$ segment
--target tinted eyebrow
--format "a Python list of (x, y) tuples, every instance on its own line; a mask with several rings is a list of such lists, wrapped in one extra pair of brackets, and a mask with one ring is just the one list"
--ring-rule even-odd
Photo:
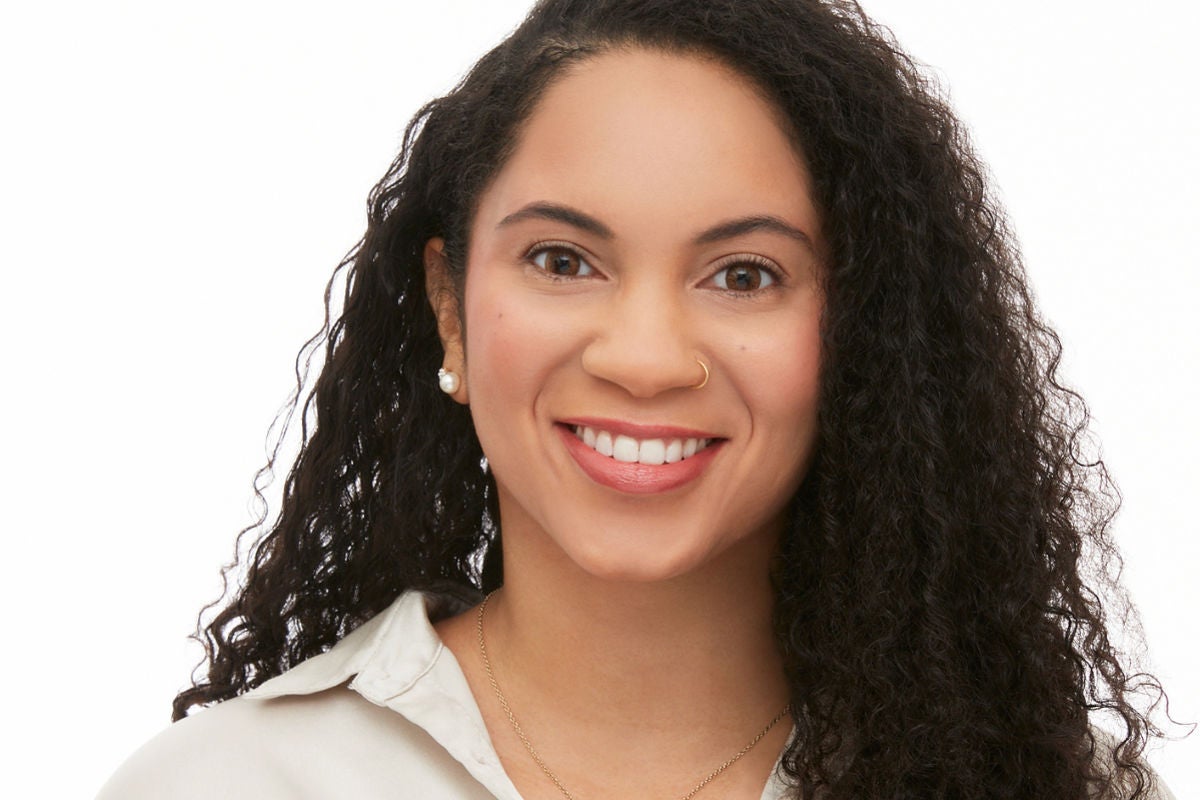
[(763, 231), (779, 233), (804, 243), (809, 249), (813, 249), (813, 242), (807, 233), (776, 216), (768, 215), (753, 215), (720, 223), (700, 233), (694, 240), (696, 244), (707, 244), (735, 237), (757, 231)]
[[(779, 233), (799, 241), (813, 250), (813, 241), (806, 232), (773, 215), (752, 215), (719, 223), (698, 234), (693, 241), (697, 245), (709, 244), (758, 231)], [(506, 216), (498, 223), (497, 229), (529, 219), (545, 219), (564, 223), (607, 240), (615, 239), (615, 235), (611, 229), (599, 220), (579, 210), (560, 204), (545, 202), (533, 202)]]
[(542, 202), (535, 202), (527, 205), (515, 212), (506, 216), (497, 224), (498, 229), (528, 219), (545, 219), (564, 223), (607, 240), (616, 238), (612, 230), (595, 218), (583, 212), (564, 205)]

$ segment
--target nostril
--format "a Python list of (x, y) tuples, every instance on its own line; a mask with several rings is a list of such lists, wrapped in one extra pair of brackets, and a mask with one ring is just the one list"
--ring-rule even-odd
[(594, 344), (583, 351), (581, 362), (583, 369), (590, 375), (603, 381), (619, 386), (634, 397), (649, 398), (670, 390), (704, 387), (708, 382), (708, 368), (700, 364), (695, 356), (672, 348), (664, 347), (661, 342), (645, 341), (624, 343), (608, 341)]

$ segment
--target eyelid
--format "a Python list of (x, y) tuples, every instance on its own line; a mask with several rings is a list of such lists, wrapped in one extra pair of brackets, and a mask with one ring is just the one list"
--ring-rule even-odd
[(749, 265), (762, 270), (771, 277), (771, 285), (752, 291), (737, 291), (718, 286), (714, 287), (729, 294), (740, 295), (754, 295), (785, 284), (786, 273), (776, 262), (766, 257), (755, 254), (736, 254), (723, 257), (716, 262), (715, 268), (705, 282), (714, 282), (716, 277), (730, 268), (739, 265)]
[[(522, 258), (547, 276), (559, 280), (566, 280), (590, 277), (600, 272), (594, 263), (594, 257), (584, 249), (577, 245), (568, 241), (560, 240), (540, 240), (527, 247)], [(532, 261), (539, 252), (552, 248), (558, 248), (569, 251), (576, 255), (591, 271), (588, 275), (578, 276), (567, 276), (557, 275), (539, 266)]]
[[(585, 249), (569, 241), (552, 239), (536, 241), (526, 249), (523, 258), (548, 277), (558, 280), (568, 280), (591, 277), (600, 272), (593, 262), (595, 258)], [(717, 261), (713, 270), (704, 282), (713, 282), (717, 276), (729, 268), (739, 265), (749, 265), (762, 270), (770, 276), (772, 282), (766, 287), (751, 291), (738, 291), (716, 286), (716, 290), (735, 295), (755, 295), (785, 283), (786, 272), (774, 261), (764, 256), (750, 253), (726, 255)], [(533, 262), (534, 257), (542, 251), (554, 248), (559, 248), (572, 252), (585, 264), (590, 271), (587, 275), (568, 276), (556, 275)]]

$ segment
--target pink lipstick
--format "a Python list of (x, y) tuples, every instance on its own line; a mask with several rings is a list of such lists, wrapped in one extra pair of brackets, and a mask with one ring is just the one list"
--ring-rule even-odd
[(699, 477), (709, 465), (725, 440), (703, 431), (673, 426), (645, 425), (615, 420), (592, 418), (572, 418), (555, 426), (568, 452), (584, 473), (595, 482), (620, 492), (632, 494), (652, 494), (670, 491), (685, 485)]

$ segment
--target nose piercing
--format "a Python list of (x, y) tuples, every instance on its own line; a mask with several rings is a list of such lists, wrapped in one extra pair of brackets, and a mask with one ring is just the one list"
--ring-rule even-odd
[(709, 368), (702, 360), (697, 357), (696, 359), (697, 363), (701, 366), (704, 372), (704, 378), (697, 384), (690, 387), (695, 390), (702, 389), (708, 382), (710, 375)]
[(458, 390), (460, 383), (460, 379), (457, 373), (443, 368), (438, 370), (438, 381), (440, 389), (447, 394), (452, 394)]

